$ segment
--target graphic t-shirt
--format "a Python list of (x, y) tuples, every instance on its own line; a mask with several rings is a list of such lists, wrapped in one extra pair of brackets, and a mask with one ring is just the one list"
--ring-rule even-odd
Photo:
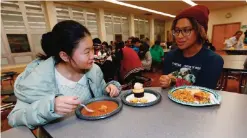
[(165, 75), (169, 75), (172, 81), (175, 85), (175, 86), (190, 85), (194, 85), (215, 89), (223, 67), (224, 62), (221, 56), (218, 55), (212, 51), (204, 47), (197, 53), (197, 54), (192, 57), (187, 58), (183, 56), (182, 50), (176, 49), (168, 53), (165, 59), (164, 64), (164, 69), (163, 71)]

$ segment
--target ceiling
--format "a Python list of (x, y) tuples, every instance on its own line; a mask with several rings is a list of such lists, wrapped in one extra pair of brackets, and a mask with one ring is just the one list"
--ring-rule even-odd
[[(74, 5), (79, 5), (83, 7), (92, 8), (102, 8), (106, 11), (120, 13), (132, 13), (137, 16), (148, 19), (152, 17), (153, 18), (161, 20), (168, 20), (172, 19), (172, 18), (152, 13), (152, 15), (144, 15), (148, 13), (148, 12), (132, 8), (126, 7), (111, 3), (102, 1), (83, 1), (79, 2), (65, 2)], [(123, 1), (123, 2), (147, 8), (158, 11), (175, 15), (179, 13), (182, 10), (191, 6), (181, 1), (175, 1), (169, 0), (171, 1)], [(195, 3), (207, 6), (210, 10), (215, 10), (240, 6), (247, 5), (247, 3), (245, 0), (239, 1), (225, 1), (221, 0), (215, 1), (205, 1), (199, 0), (201, 1), (194, 1)]]

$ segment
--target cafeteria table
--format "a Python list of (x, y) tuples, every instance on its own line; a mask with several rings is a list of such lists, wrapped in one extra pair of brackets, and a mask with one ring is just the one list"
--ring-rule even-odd
[(16, 137), (21, 138), (35, 138), (35, 137), (31, 131), (32, 130), (30, 130), (26, 127), (22, 126), (20, 127), (12, 128), (6, 131), (2, 132), (1, 133), (1, 138), (16, 138), (14, 137), (18, 138)]
[(247, 47), (246, 46), (243, 48), (233, 48), (235, 49), (228, 48), (224, 48), (223, 51), (224, 51), (229, 55), (247, 55)]
[(247, 55), (226, 55), (222, 56), (222, 57), (224, 61), (223, 72), (223, 74), (221, 78), (222, 85), (220, 86), (222, 90), (225, 90), (228, 81), (227, 80), (228, 77), (231, 72), (235, 72), (240, 73), (239, 86), (239, 90), (241, 90), (241, 86), (245, 77), (246, 77), (247, 69), (247, 68), (244, 67), (244, 63), (247, 58)]
[[(247, 123), (246, 119), (247, 115), (247, 95), (220, 91), (219, 92), (222, 97), (222, 102), (220, 106), (198, 107), (185, 106), (176, 103), (168, 99), (168, 90), (157, 87), (151, 87), (151, 89), (161, 93), (162, 97), (161, 102), (154, 106), (142, 108), (136, 108), (124, 105), (122, 111), (111, 117), (103, 120), (91, 121), (80, 120), (74, 115), (68, 117), (46, 125), (42, 128), (48, 133), (50, 137), (59, 138), (66, 138), (70, 137), (77, 138), (94, 138), (98, 137), (103, 138), (136, 138), (134, 137), (143, 138), (201, 138), (205, 137), (210, 138), (246, 138), (247, 134), (246, 127), (247, 129)], [(127, 92), (125, 90), (121, 93)]]

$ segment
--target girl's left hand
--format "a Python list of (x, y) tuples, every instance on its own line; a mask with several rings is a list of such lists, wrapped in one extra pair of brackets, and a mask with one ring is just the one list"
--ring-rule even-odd
[(105, 91), (106, 89), (106, 92), (110, 94), (110, 97), (115, 97), (119, 95), (119, 91), (117, 87), (115, 86), (116, 85), (110, 84), (106, 87)]

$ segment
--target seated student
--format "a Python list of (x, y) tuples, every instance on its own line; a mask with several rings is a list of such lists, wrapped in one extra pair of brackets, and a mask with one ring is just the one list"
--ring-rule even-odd
[(120, 59), (120, 80), (124, 83), (126, 84), (134, 81), (135, 80), (135, 76), (141, 76), (141, 72), (143, 69), (143, 67), (140, 59), (135, 51), (131, 48), (127, 46), (123, 47), (125, 48), (120, 48), (122, 47), (124, 43), (123, 42), (119, 42), (121, 43), (117, 44), (116, 55), (116, 57), (119, 61)]
[(139, 51), (138, 55), (142, 63), (143, 68), (148, 71), (151, 69), (152, 61), (152, 57), (150, 53), (149, 48), (147, 45), (141, 45)]
[(98, 38), (94, 38), (93, 40), (94, 52), (95, 57), (96, 56), (100, 56), (98, 57), (102, 56), (106, 56), (107, 55), (106, 50), (105, 52), (103, 46), (102, 48), (101, 40)]
[(112, 53), (112, 46), (110, 45), (108, 45), (108, 43), (104, 41), (102, 44), (102, 48), (107, 54), (109, 57)]
[(243, 42), (244, 41), (240, 39), (240, 38), (243, 33), (242, 31), (237, 31), (234, 35), (234, 36), (226, 40), (225, 43), (226, 47), (229, 48), (233, 47), (238, 48), (242, 48), (244, 46)]
[(112, 58), (114, 65), (114, 66), (116, 69), (115, 75), (116, 75), (118, 81), (119, 79), (120, 83), (122, 81), (121, 79), (120, 70), (121, 66), (121, 62), (123, 58), (123, 53), (122, 48), (124, 48), (125, 44), (124, 42), (120, 41), (121, 42), (116, 42), (115, 46), (116, 46), (115, 52), (112, 57)]
[(108, 82), (113, 80), (114, 78), (115, 67), (113, 66), (111, 53), (108, 53), (106, 47), (108, 44), (105, 42), (104, 41), (101, 45), (101, 40), (99, 38), (95, 38), (94, 40), (93, 38), (93, 43), (95, 51), (94, 50), (95, 54), (94, 56), (95, 58), (95, 64), (97, 64), (101, 69), (102, 70), (105, 82)]
[(133, 38), (131, 42), (132, 46), (132, 48), (137, 54), (139, 51), (139, 49), (141, 45), (141, 42), (139, 38), (135, 37), (136, 38)]
[(158, 41), (155, 41), (155, 45), (154, 45), (150, 48), (150, 52), (152, 57), (152, 62), (153, 70), (155, 73), (156, 69), (157, 69), (161, 66), (162, 62), (162, 58), (164, 57), (164, 53), (163, 49), (160, 45), (160, 41), (156, 40)]
[(131, 45), (132, 39), (135, 37), (132, 36), (130, 37), (129, 37), (125, 45), (125, 46), (130, 47), (132, 47), (132, 43)]
[(147, 38), (143, 38), (142, 43), (142, 45), (148, 48), (149, 50), (150, 46), (150, 39), (146, 37)]
[(164, 75), (160, 76), (160, 81), (161, 87), (167, 88), (171, 86), (172, 82), (176, 84), (176, 86), (187, 85), (195, 85), (215, 89), (223, 67), (224, 62), (221, 56), (203, 46), (206, 39), (207, 26), (208, 22), (208, 17), (209, 11), (207, 7), (201, 5), (197, 5), (187, 9), (178, 14), (173, 22), (172, 27), (174, 38), (178, 48), (168, 53), (164, 61)]
[[(24, 72), (20, 74), (16, 80), (14, 87), (14, 91), (17, 98), (17, 102), (14, 109), (11, 112), (8, 117), (9, 124), (13, 127), (25, 125), (31, 129), (33, 129), (38, 126), (47, 124), (51, 121), (73, 112), (80, 103), (95, 97), (99, 97), (108, 94), (112, 97), (118, 96), (121, 89), (120, 83), (113, 81), (107, 84), (103, 79), (103, 75), (99, 67), (93, 63), (93, 44), (91, 36), (88, 30), (79, 23), (71, 20), (68, 20), (57, 23), (52, 30), (52, 31), (42, 36), (42, 48), (46, 48), (49, 53), (42, 57), (47, 59), (43, 61), (37, 66), (28, 65)], [(26, 72), (31, 69), (33, 71)]]

